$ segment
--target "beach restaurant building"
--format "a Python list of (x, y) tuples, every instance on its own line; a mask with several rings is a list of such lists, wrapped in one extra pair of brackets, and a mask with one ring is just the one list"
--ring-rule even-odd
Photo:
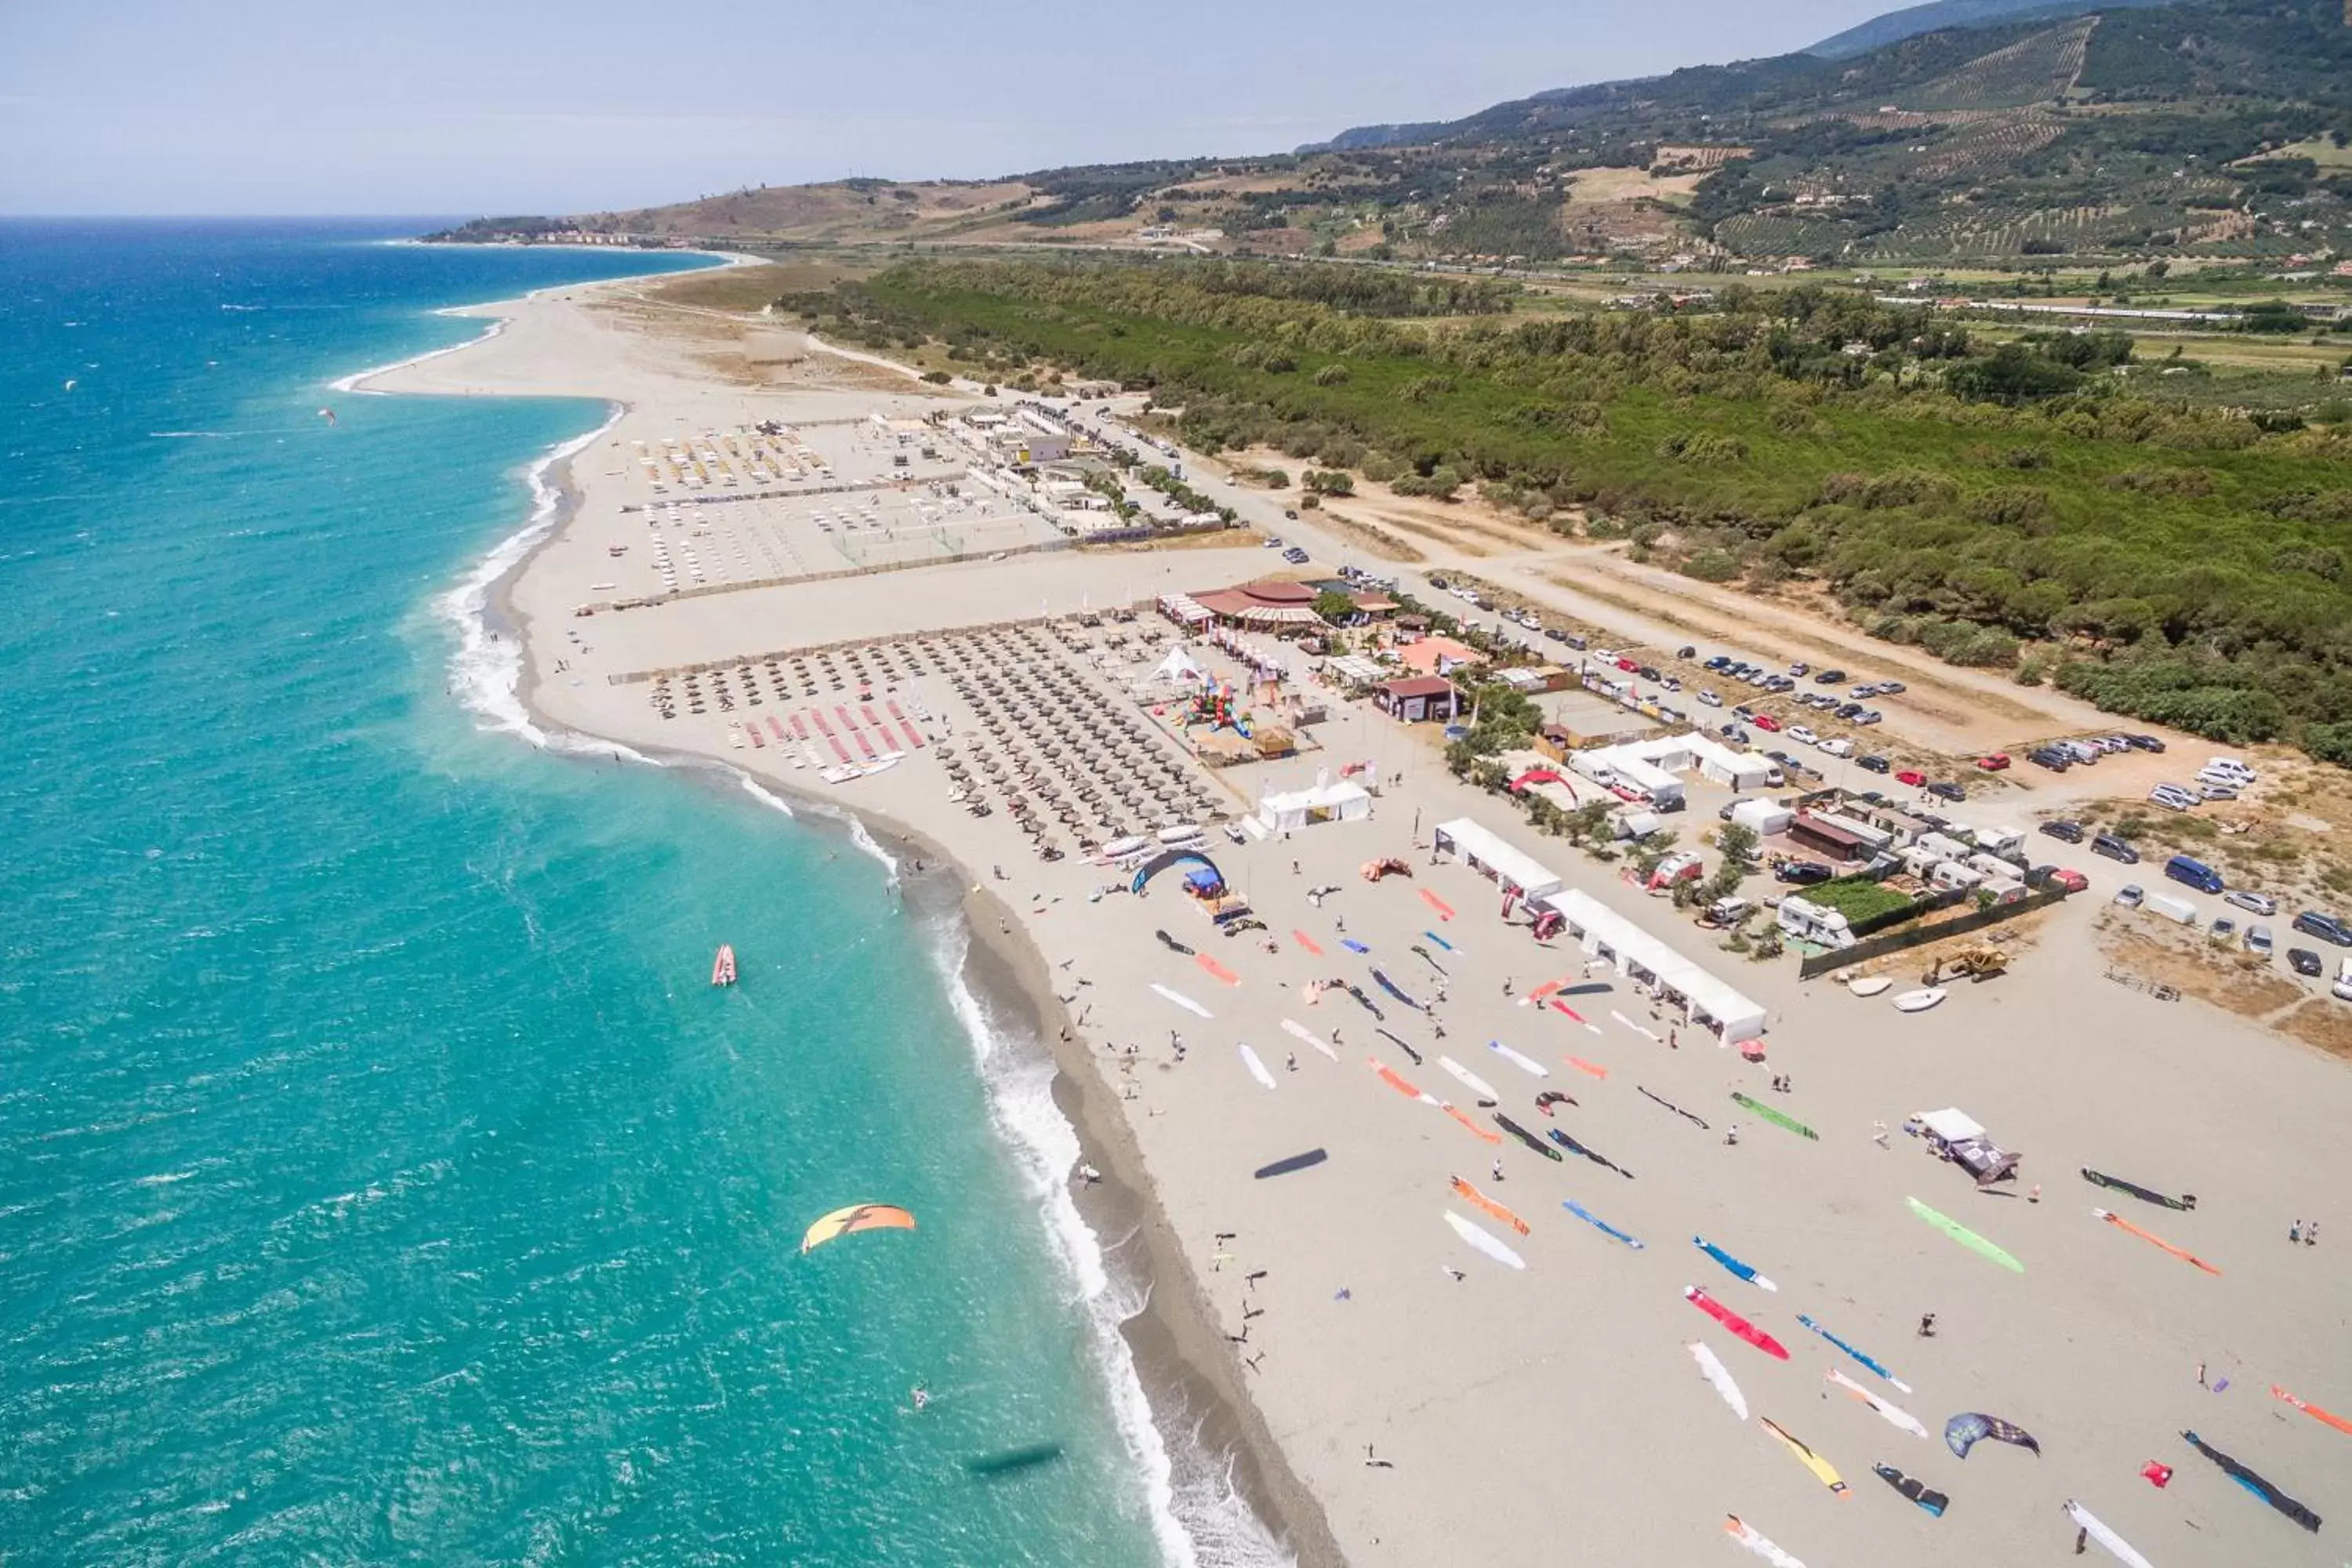
[(1538, 900), (1563, 888), (1566, 879), (1466, 816), (1440, 824), (1433, 829), (1433, 847), (1438, 854), (1453, 853), (1467, 866), (1528, 900)]
[(1441, 676), (1423, 676), (1387, 681), (1377, 689), (1376, 699), (1380, 707), (1400, 721), (1410, 723), (1436, 719), (1452, 720), (1459, 711), (1458, 693), (1451, 681)]
[(1711, 973), (1582, 891), (1569, 890), (1537, 899), (1536, 906), (1559, 913), (1586, 955), (1607, 962), (1622, 974), (1658, 986), (1665, 998), (1686, 1004), (1692, 1023), (1707, 1029), (1727, 1044), (1761, 1035), (1767, 1020), (1764, 1008)]

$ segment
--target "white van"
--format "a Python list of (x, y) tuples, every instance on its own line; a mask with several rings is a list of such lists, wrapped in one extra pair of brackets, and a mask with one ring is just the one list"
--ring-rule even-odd
[(2200, 773), (2200, 777), (2210, 773), (2228, 775), (2242, 783), (2250, 783), (2258, 777), (2256, 771), (2239, 759), (2221, 757), (2215, 757), (2209, 760)]
[(2352, 1001), (2352, 958), (2347, 958), (2341, 961), (2339, 969), (2331, 987), (2332, 995), (2339, 999)]

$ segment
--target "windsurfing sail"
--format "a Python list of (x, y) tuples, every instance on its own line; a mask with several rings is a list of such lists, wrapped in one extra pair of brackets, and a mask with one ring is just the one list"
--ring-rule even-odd
[(2193, 1210), (2198, 1201), (2193, 1194), (2175, 1197), (2159, 1193), (2139, 1184), (2083, 1166), (2079, 1172), (2084, 1179), (2098, 1186), (2125, 1193), (2149, 1203), (2180, 1211)]
[(1488, 1048), (1536, 1078), (1547, 1079), (1549, 1076), (1549, 1069), (1523, 1054), (1498, 1041), (1490, 1041)]
[(1929, 1439), (1930, 1434), (1926, 1425), (1908, 1413), (1881, 1399), (1869, 1390), (1833, 1368), (1826, 1372), (1824, 1379), (1844, 1390), (1890, 1424), (1924, 1440)]
[(1197, 955), (1197, 950), (1174, 937), (1163, 928), (1155, 930), (1155, 936), (1168, 950), (1182, 955)]
[(1352, 983), (1343, 983), (1343, 989), (1377, 1019), (1384, 1019), (1384, 1015), (1379, 1006), (1357, 985)]
[(2352, 1434), (2352, 1421), (2301, 1399), (2276, 1384), (2272, 1384), (2270, 1390), (2274, 1398), (2288, 1404), (2316, 1420), (2347, 1434)]
[(1612, 1009), (1612, 1017), (1632, 1030), (1656, 1043), (1660, 1037), (1654, 1032), (1621, 1012)]
[(1804, 1563), (1747, 1524), (1737, 1515), (1727, 1516), (1725, 1531), (1736, 1543), (1769, 1563), (1773, 1568), (1805, 1568)]
[(1563, 1200), (1562, 1206), (1607, 1236), (1621, 1242), (1636, 1250), (1644, 1250), (1644, 1244), (1631, 1235), (1604, 1221), (1574, 1200)]
[(1255, 1178), (1261, 1180), (1289, 1173), (1323, 1163), (1328, 1156), (1323, 1148), (1318, 1147), (1272, 1163), (1257, 1169), (1254, 1173)]
[(1979, 1413), (1964, 1413), (1953, 1415), (1947, 1423), (1944, 1433), (1947, 1444), (1956, 1457), (1964, 1460), (1975, 1444), (1987, 1437), (2004, 1443), (2023, 1447), (2040, 1457), (2041, 1451), (2038, 1441), (2021, 1428), (2003, 1419)]
[(1334, 1049), (1301, 1024), (1286, 1018), (1281, 1021), (1282, 1028), (1293, 1037), (1310, 1046), (1335, 1062), (1339, 1059)]
[(1278, 1087), (1276, 1079), (1252, 1047), (1245, 1043), (1238, 1047), (1239, 1053), (1245, 1067), (1255, 1080), (1264, 1089), (1274, 1089)]
[(1482, 1126), (1469, 1116), (1452, 1104), (1441, 1102), (1441, 1108), (1465, 1128), (1488, 1144), (1498, 1145), (1502, 1142), (1502, 1136)]
[(2114, 1226), (2148, 1242), (2168, 1253), (2217, 1278), (2222, 1271), (2187, 1250), (2165, 1240), (2123, 1218), (2112, 1211), (2095, 1207), (2091, 1212), (2097, 1217)]
[(2306, 1531), (2316, 1534), (2323, 1521), (2310, 1508), (2280, 1490), (2277, 1487), (2225, 1453), (2206, 1443), (2193, 1431), (2183, 1431), (2182, 1436), (2189, 1444), (2216, 1464), (2238, 1484)]
[(1548, 1090), (1537, 1094), (1535, 1104), (1548, 1116), (1553, 1115), (1552, 1107), (1559, 1103), (1566, 1103), (1573, 1107), (1578, 1107), (1580, 1102), (1563, 1092)]
[(1768, 1332), (1717, 1301), (1701, 1288), (1692, 1286), (1685, 1288), (1685, 1299), (1717, 1321), (1736, 1336), (1768, 1354), (1782, 1361), (1790, 1360), (1790, 1352)]
[(1702, 1130), (1709, 1129), (1710, 1123), (1695, 1113), (1691, 1112), (1643, 1086), (1637, 1086), (1639, 1092), (1663, 1107), (1690, 1121)]
[(1507, 1116), (1496, 1111), (1491, 1118), (1496, 1123), (1533, 1151), (1556, 1162), (1562, 1160), (1560, 1153), (1549, 1146)]
[(1844, 1341), (1810, 1315), (1799, 1314), (1799, 1322), (1898, 1389), (1907, 1394), (1915, 1392), (1910, 1386), (1895, 1376), (1878, 1361)]
[(1524, 1259), (1503, 1241), (1473, 1222), (1449, 1211), (1442, 1211), (1445, 1220), (1462, 1239), (1491, 1258), (1512, 1268), (1523, 1270), (1527, 1267)]
[(1818, 1141), (1818, 1133), (1808, 1126), (1773, 1107), (1765, 1104), (1744, 1093), (1734, 1091), (1730, 1097), (1733, 1100), (1768, 1122), (1780, 1126), (1808, 1140)]
[(1418, 1066), (1423, 1065), (1423, 1057), (1416, 1048), (1398, 1036), (1383, 1027), (1376, 1029), (1377, 1034), (1397, 1045)]
[(1303, 931), (1294, 928), (1292, 934), (1296, 942), (1308, 953), (1320, 957), (1324, 952), (1321, 946), (1306, 934)]
[(1411, 946), (1410, 951), (1422, 958), (1433, 971), (1442, 975), (1448, 973), (1425, 948), (1416, 942)]
[(1426, 889), (1420, 889), (1419, 893), (1424, 902), (1436, 912), (1441, 920), (1449, 921), (1455, 917), (1454, 909), (1433, 892)]
[(1913, 1213), (1963, 1246), (1999, 1265), (2015, 1272), (2022, 1273), (2025, 1269), (2021, 1262), (1997, 1245), (1913, 1197), (1906, 1200)]
[(1569, 1065), (1596, 1079), (1605, 1081), (1609, 1075), (1608, 1069), (1573, 1056), (1564, 1056), (1563, 1059)]
[(1448, 1056), (1441, 1055), (1439, 1060), (1441, 1067), (1481, 1098), (1489, 1100), (1498, 1100), (1500, 1096), (1494, 1087)]
[(1232, 971), (1209, 954), (1197, 952), (1193, 954), (1197, 964), (1206, 973), (1222, 983), (1231, 986), (1238, 986), (1241, 983), (1239, 977)]
[(1425, 930), (1423, 933), (1426, 938), (1446, 951), (1451, 952), (1458, 951), (1454, 943), (1434, 931)]
[(2068, 1516), (2089, 1539), (2095, 1542), (2129, 1568), (2153, 1568), (2153, 1564), (2103, 1521), (2077, 1502), (2070, 1500), (2064, 1505)]
[(1567, 983), (1564, 979), (1541, 982), (1518, 999), (1518, 1005), (1527, 1006), (1539, 1004), (1564, 987)]
[(1199, 1003), (1183, 994), (1158, 983), (1152, 983), (1150, 988), (1166, 1000), (1204, 1019), (1211, 1018), (1214, 1016)]
[(1596, 1036), (1602, 1033), (1598, 1026), (1556, 997), (1549, 1001), (1549, 1005)]
[(1757, 1270), (1701, 1237), (1695, 1236), (1693, 1239), (1696, 1246), (1733, 1275), (1767, 1291), (1777, 1292), (1780, 1288), (1772, 1280), (1759, 1274)]
[(800, 1250), (804, 1255), (820, 1246), (845, 1236), (875, 1229), (916, 1229), (915, 1216), (906, 1209), (887, 1205), (863, 1204), (845, 1206), (825, 1214), (807, 1228)]
[(1843, 1498), (1850, 1496), (1850, 1489), (1834, 1468), (1801, 1440), (1769, 1419), (1759, 1416), (1758, 1421), (1769, 1434), (1780, 1441), (1819, 1479), (1836, 1496)]
[(1412, 996), (1394, 983), (1381, 969), (1376, 967), (1371, 970), (1372, 977), (1379, 985), (1395, 999), (1406, 1006), (1417, 1008), (1421, 1005)]
[(1524, 1236), (1530, 1234), (1530, 1226), (1507, 1207), (1482, 1193), (1472, 1184), (1457, 1175), (1451, 1178), (1452, 1188), (1462, 1198)]
[(1701, 1342), (1691, 1342), (1685, 1346), (1696, 1360), (1704, 1377), (1743, 1422), (1749, 1418), (1749, 1410), (1743, 1394), (1730, 1373), (1710, 1347)]
[(1917, 1479), (1906, 1476), (1901, 1470), (1883, 1463), (1874, 1463), (1873, 1471), (1901, 1494), (1933, 1517), (1942, 1517), (1950, 1501), (1948, 1495), (1929, 1489)]
[[(1549, 1137), (1561, 1147), (1628, 1179), (1633, 1179), (1634, 1174), (1559, 1129), (1553, 1129), (1549, 1131)], [(1556, 1152), (1552, 1157), (1558, 1159)]]
[(1366, 945), (1351, 938), (1342, 938), (1342, 945), (1351, 952), (1360, 954), (1370, 952), (1370, 949)]

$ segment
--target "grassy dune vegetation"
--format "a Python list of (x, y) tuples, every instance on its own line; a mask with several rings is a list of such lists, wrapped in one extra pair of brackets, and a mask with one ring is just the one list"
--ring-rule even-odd
[(1084, 266), (1037, 262), (919, 262), (833, 292), (782, 300), (826, 330), (878, 343), (939, 341), (976, 372), (1007, 377), (1066, 370), (1152, 390), (1203, 448), (1263, 442), (1418, 493), (1458, 498), (1467, 486), (1534, 519), (1617, 538), (1698, 578), (1755, 585), (1818, 579), (1873, 633), (2063, 686), (2111, 708), (2233, 741), (2294, 738), (2321, 757), (2352, 759), (2352, 416), (2330, 377), (2303, 410), (2239, 414), (2165, 395), (2167, 363), (2139, 363), (2122, 335), (2054, 333), (1990, 345), (1927, 315), (1839, 290), (1727, 291), (1699, 312), (1617, 311), (1513, 321), (1495, 287), (1354, 268), (1220, 263)]

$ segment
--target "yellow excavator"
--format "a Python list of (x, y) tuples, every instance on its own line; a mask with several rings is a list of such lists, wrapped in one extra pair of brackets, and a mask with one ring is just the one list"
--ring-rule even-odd
[(1965, 977), (1976, 983), (2003, 973), (2009, 965), (2009, 956), (2000, 949), (1981, 945), (1964, 949), (1937, 961), (1921, 979), (1923, 987), (1932, 987), (1948, 981)]

